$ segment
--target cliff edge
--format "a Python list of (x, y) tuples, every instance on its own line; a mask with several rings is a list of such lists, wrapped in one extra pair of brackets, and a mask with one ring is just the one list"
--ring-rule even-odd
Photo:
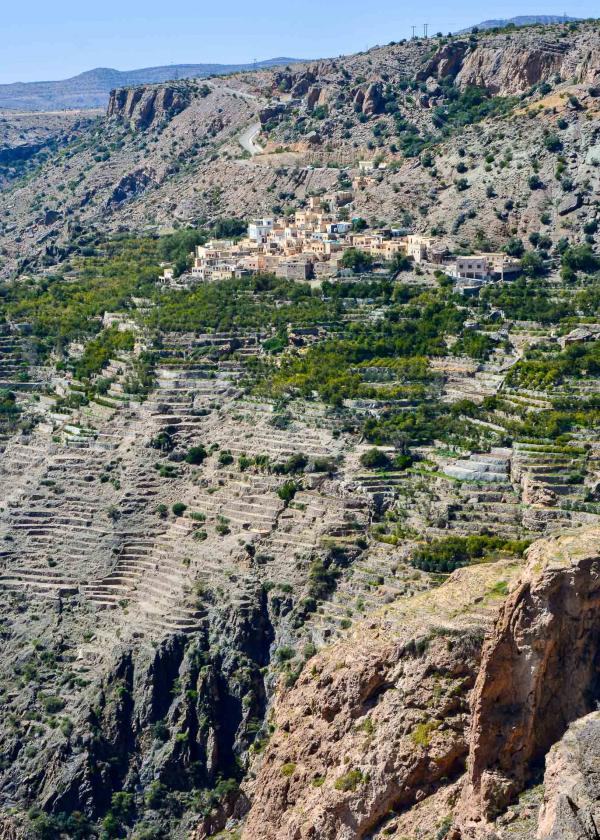
[[(593, 712), (598, 692), (597, 680), (600, 571), (600, 529), (538, 541), (530, 548), (525, 566), (506, 560), (459, 570), (440, 588), (393, 604), (355, 631), (353, 636), (312, 659), (294, 688), (278, 697), (273, 716), (274, 733), (247, 792), (252, 802), (242, 837), (269, 840), (349, 840), (379, 836), (473, 838), (513, 837), (523, 818), (521, 837), (588, 837), (569, 831), (565, 816), (565, 774), (555, 768), (566, 765), (565, 746), (597, 724), (596, 717), (567, 737), (568, 725)], [(522, 791), (538, 780), (548, 754), (549, 793), (538, 818), (513, 809), (508, 832), (506, 810)], [(591, 763), (579, 762), (578, 796), (585, 801), (585, 778)]]

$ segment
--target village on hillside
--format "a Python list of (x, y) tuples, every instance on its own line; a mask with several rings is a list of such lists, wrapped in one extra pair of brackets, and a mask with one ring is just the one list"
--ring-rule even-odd
[(464, 254), (453, 253), (448, 244), (439, 238), (409, 232), (405, 229), (392, 227), (368, 229), (362, 218), (351, 216), (352, 191), (344, 190), (308, 198), (307, 207), (296, 211), (292, 217), (268, 217), (252, 219), (248, 225), (246, 236), (240, 239), (214, 239), (196, 247), (191, 271), (176, 278), (173, 266), (165, 265), (160, 281), (172, 287), (185, 288), (200, 282), (214, 282), (261, 272), (269, 272), (289, 280), (312, 281), (342, 277), (380, 266), (386, 268), (391, 264), (395, 271), (416, 266), (431, 267), (455, 279), (455, 290), (465, 294), (477, 293), (480, 287), (493, 280), (513, 276), (521, 270), (520, 260), (503, 252)]

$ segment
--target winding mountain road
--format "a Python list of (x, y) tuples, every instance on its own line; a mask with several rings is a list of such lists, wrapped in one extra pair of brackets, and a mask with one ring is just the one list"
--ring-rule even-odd
[[(242, 131), (238, 136), (238, 141), (242, 148), (252, 156), (263, 153), (264, 149), (253, 139), (260, 133), (261, 127), (261, 123), (257, 121), (251, 124)], [(262, 104), (266, 103), (265, 99), (256, 95), (234, 88), (210, 82), (207, 84), (214, 90), (219, 90), (255, 103)]]
[(243, 149), (249, 153), (252, 156), (262, 153), (264, 150), (255, 140), (261, 129), (261, 122), (255, 122), (242, 131), (238, 136), (238, 140)]

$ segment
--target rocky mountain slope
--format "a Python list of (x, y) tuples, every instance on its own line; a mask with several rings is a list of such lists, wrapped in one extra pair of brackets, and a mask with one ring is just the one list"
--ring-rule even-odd
[[(600, 259), (598, 255), (600, 34), (596, 22), (392, 44), (343, 58), (209, 79), (117, 88), (103, 116), (4, 117), (0, 231), (0, 702), (0, 837), (15, 840), (124, 837), (139, 840), (371, 840), (586, 840), (598, 834), (598, 587), (600, 564)], [(462, 296), (437, 264), (388, 264), (321, 283), (296, 282), (264, 274), (201, 284), (185, 272), (191, 249), (213, 236), (236, 236), (251, 216), (302, 209), (315, 194), (353, 188), (348, 218), (432, 233), (456, 251), (499, 248), (525, 253), (522, 277), (492, 282), (475, 297)], [(172, 284), (158, 278), (166, 263), (184, 267)]]
[[(583, 837), (597, 814), (598, 792), (594, 770), (597, 682), (597, 571), (600, 560), (600, 531), (537, 543), (530, 549), (525, 569), (498, 563), (455, 573), (440, 590), (397, 603), (370, 617), (347, 640), (319, 655), (294, 688), (277, 699), (273, 721), (276, 733), (258, 763), (256, 779), (251, 785), (253, 800), (242, 838), (345, 838), (413, 836), (468, 838)], [(490, 824), (540, 773), (539, 760), (556, 744), (546, 769), (548, 782), (538, 828), (523, 803), (503, 822)], [(504, 603), (499, 590), (506, 588), (510, 593)]]
[(299, 60), (281, 57), (263, 60), (250, 64), (179, 64), (122, 71), (109, 68), (96, 68), (63, 80), (36, 82), (18, 82), (0, 85), (0, 109), (38, 111), (105, 108), (108, 96), (112, 89), (126, 86), (161, 83), (171, 80), (224, 75), (257, 68), (264, 68), (292, 63)]
[[(363, 54), (294, 69), (250, 74), (205, 84), (180, 82), (157, 89), (159, 99), (176, 96), (179, 105), (143, 115), (143, 108), (157, 95), (151, 87), (114, 95), (107, 119), (80, 135), (69, 147), (31, 172), (26, 181), (14, 180), (5, 195), (0, 241), (5, 273), (34, 260), (48, 261), (69, 247), (71, 219), (108, 228), (154, 229), (218, 217), (296, 208), (309, 193), (354, 180), (358, 185), (355, 210), (368, 220), (401, 223), (408, 218), (418, 230), (438, 230), (466, 245), (484, 230), (492, 247), (499, 247), (507, 235), (526, 235), (543, 227), (556, 242), (589, 214), (596, 185), (598, 152), (597, 123), (598, 34), (594, 24), (571, 24), (576, 28), (552, 27), (389, 45)], [(259, 120), (263, 131), (257, 139), (265, 153), (250, 158), (237, 140), (242, 131)], [(366, 174), (359, 170), (360, 160), (380, 160), (386, 167)], [(133, 101), (140, 103), (135, 113), (129, 109)]]

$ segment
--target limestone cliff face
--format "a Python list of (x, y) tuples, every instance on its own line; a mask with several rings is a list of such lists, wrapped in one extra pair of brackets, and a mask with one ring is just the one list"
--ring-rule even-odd
[(594, 712), (572, 724), (563, 737), (551, 750), (547, 757), (544, 790), (544, 800), (540, 813), (537, 837), (549, 840), (576, 840), (580, 838), (594, 838), (598, 836), (597, 827), (600, 823), (600, 712)]
[[(549, 840), (598, 837), (572, 827), (590, 825), (597, 808), (597, 763), (589, 743), (599, 717), (584, 718), (596, 707), (600, 642), (600, 529), (540, 541), (530, 549), (525, 566), (501, 562), (458, 571), (440, 589), (393, 604), (347, 641), (328, 649), (309, 663), (294, 689), (279, 697), (274, 716), (275, 733), (246, 792), (252, 803), (244, 829), (243, 840), (352, 840), (378, 836), (421, 836), (416, 829), (456, 840), (512, 838), (518, 814), (509, 827), (501, 814), (541, 769), (548, 755), (547, 788), (537, 836)], [(528, 813), (533, 829), (517, 836), (533, 840), (536, 826)]]
[(246, 791), (253, 800), (243, 835), (244, 840), (354, 840), (368, 836), (379, 828), (392, 829), (393, 808), (408, 809), (462, 775), (468, 752), (469, 694), (475, 680), (484, 633), (498, 610), (494, 587), (501, 581), (507, 586), (518, 571), (516, 565), (503, 562), (457, 572), (443, 588), (392, 605), (348, 640), (332, 647), (308, 663), (295, 688), (278, 700), (274, 722), (277, 729), (266, 752), (255, 783)]
[(600, 64), (597, 46), (584, 35), (573, 41), (561, 40), (554, 34), (545, 38), (543, 34), (529, 37), (524, 33), (517, 37), (509, 35), (480, 39), (475, 46), (466, 40), (455, 41), (442, 46), (417, 75), (418, 80), (453, 78), (460, 87), (473, 86), (483, 87), (491, 93), (501, 95), (519, 94), (542, 82), (553, 82), (556, 76), (582, 83), (596, 83), (600, 75)]
[(118, 89), (111, 91), (108, 104), (107, 117), (118, 118), (129, 121), (134, 128), (145, 129), (156, 123), (168, 121), (174, 115), (181, 112), (189, 103), (189, 97), (183, 88), (171, 85), (165, 85), (160, 87), (148, 86)]
[(600, 662), (600, 530), (586, 532), (585, 537), (570, 535), (538, 543), (529, 551), (528, 564), (520, 585), (506, 600), (495, 627), (485, 643), (480, 670), (473, 695), (468, 776), (463, 797), (463, 815), (475, 823), (493, 819), (521, 790), (535, 768), (541, 766), (548, 750), (563, 734), (568, 724), (594, 709), (599, 688), (598, 669)]
[(489, 46), (484, 44), (466, 55), (456, 79), (461, 88), (470, 85), (484, 87), (492, 93), (503, 95), (517, 94), (525, 91), (539, 82), (551, 79), (554, 74), (560, 73), (566, 50), (556, 47), (551, 47), (542, 45), (525, 48), (521, 45)]

